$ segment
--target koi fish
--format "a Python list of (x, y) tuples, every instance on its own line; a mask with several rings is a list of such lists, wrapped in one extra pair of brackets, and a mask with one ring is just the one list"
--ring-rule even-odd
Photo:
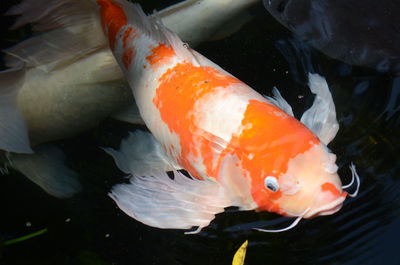
[[(147, 17), (139, 6), (123, 0), (97, 0), (103, 28), (111, 49), (131, 87), (141, 115), (151, 134), (138, 131), (122, 142), (120, 151), (105, 149), (112, 156), (121, 170), (132, 175), (129, 184), (119, 184), (113, 187), (110, 195), (121, 210), (138, 221), (153, 227), (187, 229), (197, 227), (196, 232), (209, 225), (217, 213), (223, 212), (226, 207), (235, 206), (242, 210), (266, 211), (297, 218), (292, 227), (302, 218), (333, 214), (339, 210), (347, 196), (356, 196), (346, 192), (337, 173), (336, 156), (330, 152), (326, 146), (335, 136), (339, 127), (336, 117), (334, 104), (325, 79), (316, 74), (309, 74), (309, 85), (316, 98), (312, 107), (304, 113), (300, 122), (294, 118), (290, 105), (274, 90), (275, 98), (266, 98), (182, 42), (177, 35), (165, 27), (157, 17)], [(350, 170), (359, 187), (359, 179), (353, 165)], [(185, 176), (179, 169), (185, 169), (190, 176)], [(173, 171), (172, 179), (167, 175), (167, 171)]]
[[(142, 123), (130, 89), (117, 63), (108, 47), (95, 6), (89, 1), (63, 0), (25, 0), (9, 10), (7, 15), (19, 15), (12, 30), (31, 22), (36, 35), (23, 41), (4, 51), (7, 55), (4, 60), (11, 69), (0, 72), (0, 99), (3, 103), (0, 108), (1, 134), (0, 149), (15, 153), (8, 154), (9, 166), (19, 171), (50, 194), (57, 197), (68, 197), (81, 190), (76, 174), (64, 165), (65, 158), (62, 151), (53, 146), (43, 144), (52, 141), (70, 137), (96, 126), (99, 122), (109, 116), (113, 116), (120, 120), (136, 123)], [(225, 1), (203, 1), (184, 1), (162, 10), (158, 14), (165, 23), (179, 34), (191, 45), (196, 45), (216, 34), (229, 34), (249, 20), (248, 8), (260, 0), (243, 1), (239, 0), (230, 1), (228, 6)]]

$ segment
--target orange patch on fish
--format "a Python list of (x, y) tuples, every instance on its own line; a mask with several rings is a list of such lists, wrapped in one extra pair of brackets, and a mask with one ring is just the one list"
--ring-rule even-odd
[[(216, 92), (218, 87), (227, 87), (235, 83), (241, 83), (238, 79), (220, 72), (210, 67), (200, 67), (194, 66), (190, 63), (179, 63), (165, 72), (159, 79), (159, 86), (153, 99), (155, 106), (159, 109), (162, 120), (167, 124), (171, 132), (177, 134), (180, 139), (181, 152), (180, 157), (177, 158), (180, 165), (186, 169), (195, 177), (202, 178), (190, 161), (192, 159), (197, 160), (201, 154), (203, 165), (206, 166), (208, 176), (217, 177), (211, 173), (213, 162), (213, 153), (212, 144), (209, 137), (213, 137), (212, 135), (208, 135), (205, 131), (197, 127), (195, 123), (195, 115), (202, 115), (195, 112), (195, 103), (208, 94)], [(149, 59), (150, 64), (158, 63), (164, 57), (158, 55)], [(171, 52), (164, 51), (171, 56)], [(167, 47), (162, 49), (168, 49)]]
[(135, 56), (136, 53), (135, 52), (134, 48), (130, 48), (132, 49), (124, 49), (123, 55), (122, 57), (122, 61), (126, 69), (128, 69), (130, 65), (132, 60)]
[(132, 61), (136, 54), (136, 50), (133, 44), (134, 39), (136, 38), (138, 34), (136, 30), (131, 26), (124, 31), (123, 39), (123, 48), (122, 61), (126, 69), (128, 69)]
[(124, 11), (121, 7), (114, 3), (110, 0), (97, 0), (97, 3), (100, 7), (100, 12), (102, 24), (103, 29), (105, 33), (108, 33), (109, 45), (114, 52), (117, 35), (121, 28), (127, 24), (127, 19), (126, 15)]
[(273, 192), (264, 187), (264, 179), (268, 176), (274, 176), (279, 179), (280, 173), (286, 172), (290, 159), (306, 151), (319, 141), (312, 132), (294, 118), (288, 115), (274, 105), (264, 102), (256, 100), (250, 100), (245, 112), (242, 122), (243, 129), (240, 135), (232, 138), (231, 143), (236, 154), (241, 162), (243, 169), (249, 173), (252, 183), (252, 193), (254, 201), (263, 209), (269, 209), (272, 201), (279, 199), (282, 195), (281, 191)]
[(166, 45), (162, 43), (152, 49), (150, 55), (146, 57), (146, 59), (149, 63), (152, 66), (156, 67), (168, 62), (171, 59), (175, 56), (175, 52), (174, 51), (170, 46), (166, 46)]
[(322, 192), (323, 191), (327, 191), (331, 192), (333, 196), (338, 197), (342, 194), (341, 193), (336, 187), (334, 184), (327, 182), (321, 185)]
[(123, 46), (124, 48), (127, 47), (128, 43), (128, 40), (132, 40), (131, 34), (132, 32), (136, 32), (132, 26), (128, 27), (124, 32), (123, 39)]
[(278, 214), (283, 215), (284, 213), (282, 209), (280, 207), (278, 203), (271, 203), (268, 205), (259, 207), (257, 210), (262, 211), (266, 211), (278, 213)]

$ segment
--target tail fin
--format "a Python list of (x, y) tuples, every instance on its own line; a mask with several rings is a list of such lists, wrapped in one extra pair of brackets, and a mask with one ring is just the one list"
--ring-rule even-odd
[(34, 154), (10, 154), (9, 159), (10, 166), (20, 172), (25, 176), (44, 190), (49, 194), (58, 198), (65, 198), (70, 197), (81, 190), (81, 186), (77, 178), (77, 174), (66, 166), (64, 153), (59, 149), (52, 145), (42, 145), (34, 149), (36, 150)]
[(10, 29), (15, 29), (29, 23), (33, 23), (33, 29), (37, 34), (30, 38), (4, 51), (10, 56), (6, 57), (7, 66), (14, 67), (20, 60), (24, 61), (27, 67), (39, 67), (46, 71), (50, 71), (55, 68), (66, 63), (70, 63), (98, 49), (106, 47), (106, 41), (102, 31), (97, 9), (93, 1), (71, 0), (24, 0), (18, 5), (10, 9), (6, 14), (9, 15), (20, 15), (16, 22)]
[(0, 72), (0, 145), (0, 149), (7, 151), (19, 153), (31, 153), (33, 152), (30, 146), (27, 130), (27, 128), (22, 115), (18, 110), (16, 106), (16, 99), (19, 87), (23, 84), (25, 72), (25, 67), (21, 62), (13, 68)]

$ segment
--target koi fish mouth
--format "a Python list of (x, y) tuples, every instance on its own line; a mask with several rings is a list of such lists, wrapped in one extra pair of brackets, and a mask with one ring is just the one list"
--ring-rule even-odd
[(330, 215), (335, 213), (340, 210), (347, 195), (347, 192), (343, 192), (341, 196), (335, 200), (319, 208), (311, 210), (311, 209), (305, 213), (304, 212), (303, 218), (308, 219), (318, 216)]
[[(333, 214), (337, 212), (342, 208), (343, 204), (343, 202), (339, 203), (335, 206), (329, 210), (322, 211), (317, 214), (320, 215), (322, 216), (325, 215), (329, 215)], [(344, 199), (343, 200), (344, 202)]]
[(359, 176), (356, 171), (356, 169), (353, 163), (350, 165), (350, 169), (352, 174), (352, 179), (350, 183), (342, 186), (342, 190), (350, 187), (353, 185), (354, 181), (357, 183), (356, 189), (353, 193), (349, 193), (345, 191), (343, 191), (339, 198), (321, 207), (311, 211), (309, 211), (303, 214), (303, 218), (307, 219), (312, 218), (318, 216), (330, 215), (335, 213), (340, 210), (343, 204), (343, 203), (347, 196), (353, 198), (357, 196), (360, 185), (360, 180)]

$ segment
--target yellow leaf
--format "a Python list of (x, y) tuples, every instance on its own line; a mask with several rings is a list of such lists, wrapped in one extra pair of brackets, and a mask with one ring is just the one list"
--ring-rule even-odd
[(235, 254), (233, 258), (232, 265), (243, 265), (244, 263), (246, 253), (248, 242), (248, 240), (246, 240), (240, 247)]

